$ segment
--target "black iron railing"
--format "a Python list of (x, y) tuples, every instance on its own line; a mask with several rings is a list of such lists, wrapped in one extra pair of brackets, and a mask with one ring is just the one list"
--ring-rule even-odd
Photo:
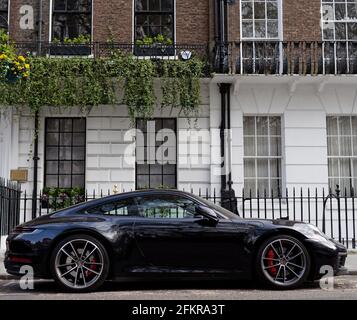
[(233, 42), (217, 45), (214, 50), (213, 58), (214, 70), (220, 73), (241, 74), (247, 75), (251, 74), (280, 75), (315, 75), (324, 74), (328, 75), (351, 74), (357, 74), (357, 41), (288, 41), (243, 41), (239, 42)]
[(21, 191), (19, 185), (15, 183), (10, 182), (0, 177), (0, 236), (6, 235), (16, 226), (20, 223), (20, 205)]
[(18, 54), (23, 54), (27, 55), (40, 56), (73, 57), (71, 56), (90, 57), (106, 57), (111, 55), (111, 53), (119, 51), (123, 53), (132, 54), (139, 59), (143, 58), (160, 59), (188, 59), (195, 55), (201, 58), (208, 58), (208, 44), (179, 44), (165, 45), (161, 44), (149, 45), (138, 45), (130, 43), (106, 43), (96, 42), (85, 44), (66, 44), (46, 42), (16, 42), (15, 45)]
[[(237, 207), (239, 214), (242, 218), (265, 219), (285, 219), (310, 223), (318, 227), (331, 237), (344, 244), (349, 248), (356, 248), (356, 212), (357, 198), (354, 191), (340, 190), (337, 186), (336, 190), (325, 190), (295, 189), (276, 192), (272, 191), (256, 192), (242, 190), (239, 196), (231, 200), (233, 205)], [(32, 220), (32, 197), (25, 190), (22, 194), (17, 184), (0, 179), (0, 209), (1, 235), (6, 235), (13, 228), (20, 223)], [(37, 216), (45, 215), (62, 208), (67, 203), (73, 204), (104, 197), (113, 193), (109, 190), (97, 192), (86, 192), (83, 196), (69, 199), (65, 196), (53, 197), (40, 193), (36, 203), (36, 210)], [(192, 189), (185, 190), (211, 201), (221, 206), (222, 199), (215, 190)], [(132, 190), (121, 190), (123, 192)], [(227, 199), (224, 200), (227, 205)]]

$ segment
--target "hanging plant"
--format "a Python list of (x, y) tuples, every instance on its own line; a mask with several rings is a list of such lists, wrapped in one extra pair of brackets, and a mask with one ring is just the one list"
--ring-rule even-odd
[[(28, 106), (34, 116), (43, 106), (66, 107), (79, 107), (84, 113), (93, 107), (100, 105), (119, 104), (123, 103), (127, 105), (132, 125), (137, 117), (149, 118), (153, 116), (157, 100), (154, 88), (154, 78), (162, 78), (162, 107), (179, 108), (188, 117), (197, 114), (200, 103), (200, 79), (205, 68), (205, 63), (199, 59), (194, 57), (188, 61), (168, 60), (155, 61), (148, 59), (138, 59), (130, 54), (113, 50), (110, 57), (93, 59), (75, 58), (57, 58), (35, 57), (27, 58), (14, 55), (13, 50), (8, 44), (7, 39), (2, 35), (0, 71), (4, 78), (9, 71), (8, 58), (14, 66), (10, 67), (10, 71), (15, 71), (18, 78), (13, 84), (6, 81), (0, 81), (0, 106)], [(123, 83), (124, 96), (121, 102), (117, 93), (118, 83)]]
[(21, 55), (17, 56), (14, 49), (9, 40), (8, 36), (4, 30), (0, 29), (0, 81), (5, 81), (10, 83), (14, 83), (19, 80), (28, 78), (30, 73), (30, 65), (25, 57)]

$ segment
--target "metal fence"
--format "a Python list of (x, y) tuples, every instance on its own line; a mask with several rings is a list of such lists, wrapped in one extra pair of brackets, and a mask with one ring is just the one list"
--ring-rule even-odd
[[(242, 190), (237, 197), (228, 200), (228, 206), (237, 207), (239, 214), (242, 218), (263, 219), (285, 219), (305, 222), (313, 224), (333, 238), (344, 244), (349, 248), (356, 249), (356, 220), (355, 216), (357, 203), (357, 198), (354, 191), (340, 190), (337, 186), (336, 190), (299, 189), (286, 190), (282, 192), (261, 192), (253, 193)], [(6, 235), (16, 224), (32, 220), (32, 193), (29, 197), (28, 192), (20, 192), (16, 184), (11, 184), (1, 179), (0, 193), (1, 215), (1, 233)], [(99, 198), (112, 194), (111, 190), (97, 192), (93, 191), (71, 198), (66, 196), (50, 197), (41, 193), (36, 201), (36, 210), (37, 216), (46, 215), (67, 205)], [(185, 190), (202, 197), (221, 206), (222, 199), (216, 190), (204, 189)]]
[(238, 74), (243, 74), (304, 75), (311, 75), (326, 74), (330, 75), (349, 74), (357, 74), (357, 41), (271, 41), (267, 40), (263, 41), (251, 41), (231, 42), (218, 45), (215, 47), (214, 60), (215, 69), (221, 68), (225, 73)]
[(20, 223), (20, 205), (21, 191), (19, 185), (15, 183), (10, 182), (0, 177), (0, 236), (7, 235), (14, 227)]

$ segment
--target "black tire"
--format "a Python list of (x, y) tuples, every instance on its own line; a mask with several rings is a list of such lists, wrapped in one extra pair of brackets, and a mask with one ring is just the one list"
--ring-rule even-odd
[[(302, 286), (309, 276), (311, 265), (311, 258), (305, 246), (299, 240), (294, 237), (286, 235), (277, 235), (264, 241), (259, 248), (256, 256), (255, 265), (257, 280), (265, 286), (273, 289), (286, 290), (294, 289)], [(297, 254), (299, 255), (294, 259), (299, 259), (301, 264), (300, 268), (297, 267), (298, 263), (294, 260), (290, 260), (286, 256), (294, 245), (296, 245), (289, 257), (293, 258)], [(275, 252), (271, 246), (273, 243), (275, 248), (278, 243), (280, 248), (277, 248)], [(283, 254), (281, 254), (281, 247), (279, 241), (282, 241)], [(274, 256), (269, 259), (269, 253), (273, 252)], [(293, 267), (290, 261), (294, 261), (296, 263)], [(296, 280), (292, 280), (294, 276)], [(268, 259), (266, 255), (268, 252)], [(289, 275), (291, 279), (289, 281)], [(285, 251), (285, 246), (287, 247)]]
[[(100, 241), (93, 237), (83, 234), (79, 234), (77, 235), (73, 235), (66, 238), (59, 242), (52, 252), (50, 260), (50, 271), (57, 285), (64, 290), (68, 292), (84, 293), (94, 291), (101, 287), (106, 280), (107, 279), (110, 267), (110, 260), (107, 251)], [(84, 256), (83, 258), (78, 256), (82, 253), (76, 249), (75, 250), (78, 255), (76, 259), (70, 259), (68, 253), (67, 256), (70, 262), (73, 260), (72, 265), (67, 267), (67, 270), (73, 267), (77, 267), (76, 271), (68, 274), (68, 276), (76, 272), (75, 281), (76, 285), (73, 287), (69, 281), (62, 276), (68, 271), (64, 270), (61, 278), (60, 273), (61, 270), (57, 267), (64, 248), (65, 252), (72, 250), (67, 246), (79, 244), (83, 243), (87, 243), (87, 251), (85, 246), (82, 250), (83, 253), (85, 249), (88, 256), (87, 259), (95, 255), (97, 255), (99, 263), (95, 262), (87, 262), (86, 264), (89, 268), (82, 264), (82, 262), (78, 268), (79, 263), (87, 257)], [(93, 275), (92, 283), (86, 283), (84, 279), (86, 278), (85, 274), (89, 274), (92, 278)], [(76, 287), (78, 282), (77, 277), (82, 279), (82, 286)], [(95, 247), (97, 248), (92, 256), (89, 252)], [(70, 252), (70, 256), (74, 258), (74, 251)], [(99, 268), (96, 270), (93, 268)], [(80, 268), (81, 272), (78, 272)], [(73, 261), (77, 260), (77, 262)]]

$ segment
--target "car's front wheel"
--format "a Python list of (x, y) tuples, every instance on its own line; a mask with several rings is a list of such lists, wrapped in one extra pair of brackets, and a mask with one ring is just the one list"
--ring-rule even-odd
[(309, 274), (311, 262), (309, 254), (304, 245), (297, 239), (290, 236), (280, 235), (268, 239), (260, 246), (257, 256), (256, 266), (258, 276), (262, 283), (276, 289), (293, 289), (302, 285), (306, 280)]
[(67, 291), (78, 292), (88, 292), (98, 289), (104, 282), (108, 276), (109, 268), (109, 259), (108, 254), (104, 246), (96, 239), (87, 235), (73, 235), (62, 240), (55, 248), (52, 253), (50, 264), (51, 272), (57, 284)]

